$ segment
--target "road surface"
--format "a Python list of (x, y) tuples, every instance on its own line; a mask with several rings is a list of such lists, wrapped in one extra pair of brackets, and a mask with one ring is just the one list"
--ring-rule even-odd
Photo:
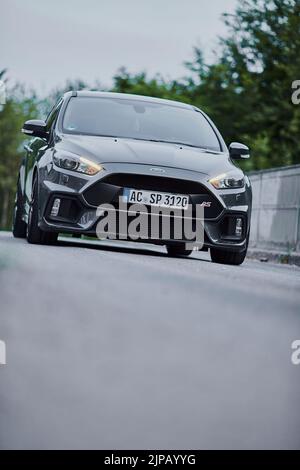
[(2, 231), (0, 239), (0, 338), (6, 342), (8, 364), (0, 366), (0, 447), (7, 449), (42, 448), (161, 449), (300, 448), (300, 367), (291, 363), (291, 343), (300, 337), (300, 268), (248, 261), (240, 267), (229, 267), (210, 263), (207, 253), (196, 253), (190, 258), (169, 259), (162, 248), (148, 246), (107, 242), (61, 241), (59, 246), (33, 246)]

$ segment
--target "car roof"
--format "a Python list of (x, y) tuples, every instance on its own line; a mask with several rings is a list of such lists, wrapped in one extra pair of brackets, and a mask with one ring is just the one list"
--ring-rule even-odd
[(138, 101), (143, 101), (166, 104), (172, 106), (179, 107), (192, 110), (196, 110), (197, 108), (191, 105), (177, 101), (146, 96), (142, 95), (130, 94), (125, 93), (109, 92), (92, 91), (84, 90), (79, 91), (72, 91), (65, 93), (65, 97), (73, 96), (84, 97), (94, 97), (109, 98), (126, 99), (130, 99)]

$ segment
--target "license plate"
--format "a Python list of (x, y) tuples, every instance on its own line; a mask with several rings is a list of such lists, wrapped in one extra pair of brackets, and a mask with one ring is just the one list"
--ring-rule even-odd
[(176, 194), (161, 192), (143, 190), (129, 189), (125, 189), (123, 195), (123, 200), (128, 203), (135, 204), (141, 204), (153, 206), (164, 207), (174, 209), (182, 209), (186, 210), (188, 208), (189, 200), (188, 196)]

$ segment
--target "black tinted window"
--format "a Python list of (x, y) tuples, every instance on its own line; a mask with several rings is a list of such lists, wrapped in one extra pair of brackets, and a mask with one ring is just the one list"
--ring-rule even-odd
[(63, 121), (64, 132), (119, 137), (182, 143), (216, 150), (220, 150), (219, 142), (214, 131), (209, 123), (202, 114), (192, 109), (187, 109), (165, 104), (127, 99), (87, 97), (79, 97), (70, 99)]
[(47, 126), (47, 130), (50, 131), (57, 118), (59, 112), (63, 101), (61, 99), (54, 107), (49, 114), (46, 121)]

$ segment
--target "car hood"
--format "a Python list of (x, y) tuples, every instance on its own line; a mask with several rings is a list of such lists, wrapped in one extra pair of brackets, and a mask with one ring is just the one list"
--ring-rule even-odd
[(62, 149), (91, 159), (105, 165), (105, 163), (123, 163), (142, 164), (196, 171), (210, 176), (232, 169), (233, 165), (230, 161), (227, 153), (223, 153), (211, 152), (187, 146), (174, 144), (131, 139), (94, 136), (72, 135), (63, 134), (60, 138), (59, 142), (56, 146), (57, 150)]

